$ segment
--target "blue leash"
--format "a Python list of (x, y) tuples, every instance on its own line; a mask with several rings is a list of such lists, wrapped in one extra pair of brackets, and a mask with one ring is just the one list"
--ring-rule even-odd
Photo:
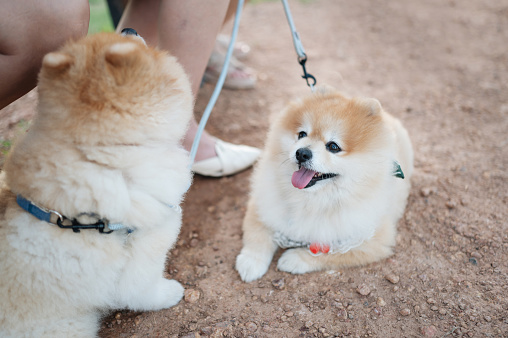
[(233, 52), (234, 46), (238, 31), (241, 13), (243, 8), (244, 0), (238, 0), (237, 8), (231, 37), (222, 69), (214, 90), (202, 116), (191, 148), (190, 155), (190, 162), (189, 167), (191, 167), (194, 162), (197, 151), (201, 137), (212, 110), (216, 102), (221, 91), (226, 78), (227, 72), (229, 65), (230, 59)]
[[(244, 0), (238, 0), (238, 4), (235, 16), (230, 42), (226, 54), (225, 60), (217, 83), (211, 97), (200, 121), (190, 152), (190, 162), (189, 167), (191, 167), (194, 162), (201, 137), (212, 110), (222, 89), (226, 77), (231, 56), (233, 52), (234, 46), (238, 31), (241, 13), (244, 5)], [(282, 0), (285, 12), (291, 31), (296, 52), (298, 56), (298, 61), (303, 69), (304, 75), (302, 76), (306, 81), (312, 92), (314, 92), (316, 81), (315, 77), (311, 74), (307, 72), (305, 65), (307, 58), (298, 33), (295, 28), (287, 0)]]

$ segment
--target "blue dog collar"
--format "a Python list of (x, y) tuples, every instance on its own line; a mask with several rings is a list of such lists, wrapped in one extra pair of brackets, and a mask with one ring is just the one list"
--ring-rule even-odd
[(17, 195), (16, 201), (21, 208), (38, 219), (58, 226), (64, 229), (71, 229), (75, 232), (79, 232), (84, 229), (94, 229), (104, 234), (108, 234), (116, 230), (127, 229), (127, 233), (131, 233), (133, 229), (128, 228), (123, 225), (118, 223), (114, 224), (109, 224), (108, 220), (99, 219), (95, 224), (82, 224), (74, 219), (69, 219), (56, 211), (47, 209), (43, 207), (38, 206), (20, 195)]
[(57, 221), (59, 220), (63, 221), (63, 216), (57, 212), (40, 207), (31, 202), (20, 195), (17, 195), (16, 201), (20, 207), (40, 220), (57, 225)]

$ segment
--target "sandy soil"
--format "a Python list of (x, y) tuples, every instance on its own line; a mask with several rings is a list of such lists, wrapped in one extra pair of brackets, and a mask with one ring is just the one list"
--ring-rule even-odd
[[(103, 320), (101, 337), (247, 337), (324, 337), (341, 336), (364, 337), (412, 337), (485, 336), (508, 337), (508, 223), (508, 131), (508, 0), (346, 1), (291, 1), (293, 16), (309, 58), (308, 69), (320, 83), (330, 84), (350, 95), (377, 97), (387, 110), (402, 120), (410, 133), (416, 156), (413, 184), (406, 213), (400, 222), (395, 255), (390, 259), (361, 268), (344, 269), (296, 276), (276, 271), (274, 263), (260, 282), (242, 283), (232, 266), (241, 247), (241, 224), (247, 200), (250, 170), (235, 176), (219, 179), (196, 178), (183, 206), (185, 223), (178, 243), (169, 256), (167, 274), (185, 284), (188, 295), (178, 306), (164, 311), (141, 313), (117, 310)], [(254, 51), (246, 63), (259, 71), (259, 83), (254, 91), (223, 91), (207, 127), (212, 134), (232, 142), (262, 147), (271, 116), (291, 100), (310, 92), (300, 74), (282, 5), (277, 1), (247, 6), (242, 19), (240, 39), (249, 43)], [(19, 117), (30, 118), (37, 95), (32, 94), (0, 112), (2, 134), (10, 136)], [(196, 110), (201, 113), (214, 87), (205, 84), (198, 99)]]

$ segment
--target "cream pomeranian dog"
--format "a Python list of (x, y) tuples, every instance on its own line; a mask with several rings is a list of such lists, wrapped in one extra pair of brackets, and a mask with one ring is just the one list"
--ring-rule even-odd
[(38, 115), (28, 132), (12, 151), (5, 165), (7, 188), (2, 190), (0, 204), (0, 337), (92, 337), (97, 335), (101, 311), (113, 308), (127, 308), (135, 310), (158, 310), (176, 305), (183, 296), (183, 287), (176, 281), (163, 278), (167, 252), (176, 241), (181, 224), (179, 204), (191, 181), (188, 153), (179, 145), (192, 115), (193, 102), (189, 81), (176, 59), (163, 52), (149, 48), (138, 38), (114, 34), (98, 34), (66, 45), (58, 51), (45, 56), (39, 78), (39, 96)]
[(409, 179), (413, 170), (413, 153), (408, 134), (399, 121), (384, 111), (376, 99), (359, 98), (349, 99), (329, 88), (320, 88), (317, 92), (297, 103), (292, 104), (276, 119), (269, 133), (264, 153), (253, 174), (251, 195), (243, 225), (243, 248), (236, 261), (236, 268), (242, 279), (247, 282), (258, 279), (265, 274), (278, 247), (285, 249), (276, 266), (279, 270), (297, 274), (326, 269), (360, 265), (380, 260), (389, 256), (395, 243), (397, 221), (403, 215), (410, 186)]

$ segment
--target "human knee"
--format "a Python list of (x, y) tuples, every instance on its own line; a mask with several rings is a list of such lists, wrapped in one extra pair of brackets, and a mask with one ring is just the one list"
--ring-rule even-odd
[[(38, 27), (44, 27), (39, 42), (40, 50), (46, 53), (57, 49), (67, 41), (73, 39), (78, 39), (87, 35), (90, 16), (90, 9), (88, 0), (76, 0), (70, 1), (66, 0), (52, 1), (51, 6), (47, 6), (43, 11), (44, 17), (40, 19), (45, 21), (44, 25)], [(47, 4), (49, 2), (43, 2)]]

